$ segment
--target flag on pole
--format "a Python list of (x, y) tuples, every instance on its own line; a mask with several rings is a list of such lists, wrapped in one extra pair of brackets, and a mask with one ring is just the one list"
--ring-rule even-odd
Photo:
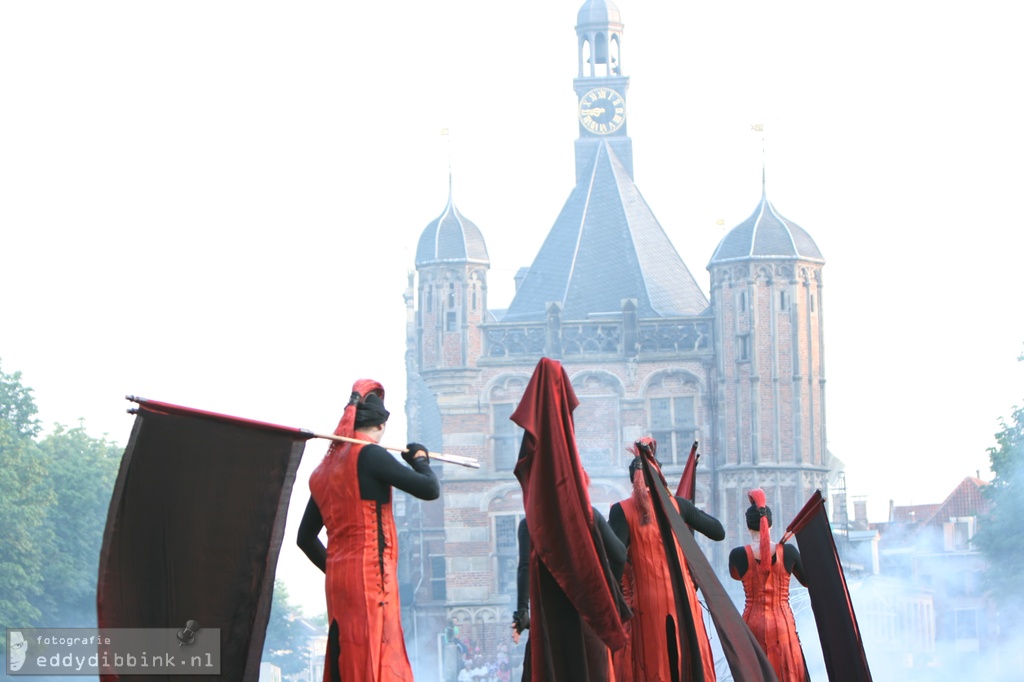
[[(306, 440), (314, 436), (310, 432), (195, 410), (159, 402), (129, 398), (140, 405), (112, 495), (100, 557), (97, 594), (99, 628), (185, 628), (187, 621), (195, 621), (199, 628), (221, 629), (221, 675), (189, 679), (256, 681), (269, 617), (275, 574), (291, 491)], [(175, 677), (120, 675), (120, 679), (147, 682)], [(113, 675), (103, 675), (104, 682), (119, 679)]]
[(676, 497), (682, 497), (693, 503), (695, 499), (695, 487), (696, 467), (700, 456), (697, 452), (698, 444), (696, 440), (692, 446), (681, 476), (680, 482), (677, 488)]
[(808, 593), (813, 611), (829, 679), (853, 682), (868, 682), (872, 680), (861, 636), (842, 568), (826, 513), (824, 500), (819, 489), (815, 493), (786, 529), (795, 536), (798, 544), (807, 582)]

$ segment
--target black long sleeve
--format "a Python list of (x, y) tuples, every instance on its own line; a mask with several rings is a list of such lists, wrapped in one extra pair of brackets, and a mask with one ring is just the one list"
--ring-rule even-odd
[(315, 565), (322, 571), (326, 573), (326, 548), (317, 536), (324, 525), (321, 513), (312, 495), (309, 500), (297, 533), (297, 544), (310, 560)]
[(621, 583), (627, 556), (627, 548), (610, 525), (597, 510), (593, 508), (594, 520), (602, 539), (611, 570), (617, 582)]
[(681, 517), (690, 527), (714, 541), (722, 541), (725, 537), (725, 530), (721, 523), (714, 517), (697, 508), (694, 504), (684, 497), (674, 497), (678, 503)]
[(621, 543), (628, 549), (630, 541), (629, 526), (620, 503), (614, 503), (610, 509), (608, 523)]
[(413, 459), (411, 466), (407, 466), (378, 445), (365, 445), (359, 453), (358, 472), (361, 499), (385, 503), (391, 500), (391, 487), (397, 488), (422, 500), (434, 500), (440, 496), (440, 487), (436, 474), (431, 470), (428, 458), (419, 458)]

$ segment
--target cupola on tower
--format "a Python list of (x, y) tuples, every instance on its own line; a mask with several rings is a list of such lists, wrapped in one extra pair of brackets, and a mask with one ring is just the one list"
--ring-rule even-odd
[(427, 225), (421, 234), (416, 251), (415, 265), (418, 275), (417, 339), (415, 343), (418, 356), (417, 365), (422, 373), (474, 367), (481, 351), (481, 340), (478, 328), (484, 318), (486, 307), (486, 281), (489, 260), (484, 238), (477, 226), (460, 213), (454, 204), (450, 179), (448, 202), (441, 215)]

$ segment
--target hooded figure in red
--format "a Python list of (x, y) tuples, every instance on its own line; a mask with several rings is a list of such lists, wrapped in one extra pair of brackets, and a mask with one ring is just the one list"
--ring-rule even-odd
[(771, 510), (767, 505), (764, 490), (756, 489), (747, 493), (751, 504), (746, 513), (747, 526), (757, 543), (733, 549), (729, 558), (729, 571), (734, 579), (742, 581), (746, 598), (743, 618), (766, 654), (780, 682), (804, 682), (809, 679), (789, 600), (790, 575), (794, 575), (802, 584), (806, 585), (799, 551), (792, 545), (781, 542), (772, 547), (769, 530), (772, 524)]
[[(629, 449), (635, 456), (629, 468), (633, 491), (632, 497), (612, 505), (609, 516), (609, 524), (629, 551), (624, 591), (635, 616), (628, 623), (629, 643), (619, 667), (624, 678), (633, 682), (677, 682), (681, 680), (700, 680), (714, 682), (716, 678), (713, 655), (693, 580), (679, 545), (673, 538), (665, 538), (654, 516), (651, 494), (643, 472), (641, 450), (647, 450), (654, 463), (657, 444), (653, 438), (643, 438)], [(726, 534), (720, 522), (700, 510), (686, 497), (676, 496), (669, 500), (687, 525), (714, 540), (723, 540)], [(676, 599), (674, 586), (678, 582), (685, 592), (681, 600)], [(673, 580), (673, 566), (679, 566), (679, 579)], [(673, 551), (674, 561), (670, 562), (666, 551)], [(677, 611), (677, 604), (685, 606), (682, 612)], [(663, 484), (660, 477), (655, 484)]]
[[(392, 486), (421, 499), (432, 500), (439, 496), (439, 484), (422, 445), (410, 443), (402, 456), (410, 466), (405, 466), (378, 445), (389, 415), (383, 404), (383, 386), (372, 380), (357, 381), (335, 435), (372, 442), (368, 445), (335, 442), (309, 479), (311, 497), (298, 532), (298, 543), (311, 561), (324, 571), (329, 625), (327, 657), (324, 672), (324, 682), (393, 682), (414, 680), (402, 632), (397, 575), (398, 547), (392, 508)], [(316, 536), (326, 526), (328, 538), (326, 549)]]
[(631, 616), (611, 567), (589, 497), (585, 474), (577, 453), (572, 412), (579, 403), (561, 363), (545, 358), (539, 362), (522, 399), (511, 419), (526, 431), (515, 473), (521, 483), (530, 545), (529, 570), (530, 618), (530, 669), (523, 674), (534, 682), (603, 682), (609, 679), (609, 651), (619, 650), (627, 643), (623, 622)]

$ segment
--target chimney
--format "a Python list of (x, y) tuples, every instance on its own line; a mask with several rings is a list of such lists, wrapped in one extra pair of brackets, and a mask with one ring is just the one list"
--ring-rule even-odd
[(854, 519), (855, 523), (860, 523), (867, 524), (867, 503), (866, 499), (854, 499)]

